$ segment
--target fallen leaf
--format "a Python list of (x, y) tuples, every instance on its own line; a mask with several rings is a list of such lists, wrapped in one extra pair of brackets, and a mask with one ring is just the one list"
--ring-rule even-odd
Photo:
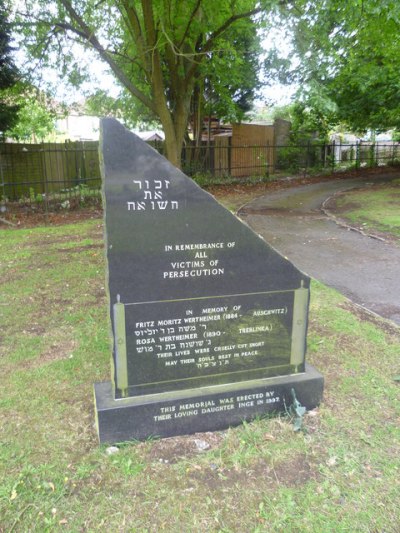
[(264, 439), (268, 441), (272, 441), (276, 440), (276, 437), (274, 435), (268, 434), (264, 434)]
[(334, 466), (336, 464), (337, 458), (334, 456), (333, 456), (328, 459), (327, 464), (329, 466)]

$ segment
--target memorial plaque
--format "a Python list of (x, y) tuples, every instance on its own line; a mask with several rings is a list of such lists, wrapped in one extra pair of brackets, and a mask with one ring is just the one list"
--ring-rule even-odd
[(99, 436), (101, 442), (114, 442), (158, 436), (168, 436), (223, 428), (271, 411), (280, 411), (291, 401), (290, 390), (294, 388), (299, 401), (308, 408), (316, 407), (322, 397), (323, 379), (319, 373), (305, 364), (306, 338), (310, 280), (237, 218), (144, 142), (111, 118), (102, 121), (101, 148), (110, 311), (113, 342), (113, 376), (110, 382), (94, 385)]

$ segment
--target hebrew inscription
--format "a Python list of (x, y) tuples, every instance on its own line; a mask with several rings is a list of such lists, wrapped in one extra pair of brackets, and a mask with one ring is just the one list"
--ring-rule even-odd
[(162, 211), (167, 209), (176, 210), (179, 208), (179, 201), (166, 199), (168, 189), (170, 184), (170, 180), (155, 180), (151, 182), (147, 180), (133, 180), (134, 187), (137, 192), (140, 199), (135, 201), (127, 201), (127, 207), (128, 211), (145, 211), (149, 209), (153, 211), (161, 210)]

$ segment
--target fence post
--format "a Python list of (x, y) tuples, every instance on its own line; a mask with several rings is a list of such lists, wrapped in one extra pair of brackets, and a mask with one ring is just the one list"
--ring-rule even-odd
[(232, 136), (229, 136), (228, 139), (228, 144), (227, 148), (228, 154), (227, 153), (228, 169), (228, 174), (231, 175), (232, 167)]
[(374, 162), (375, 154), (375, 143), (372, 143), (369, 150), (369, 167), (374, 167), (375, 161)]
[(47, 227), (48, 223), (48, 200), (49, 202), (48, 195), (48, 180), (47, 171), (46, 156), (44, 148), (44, 142), (42, 141), (41, 145), (42, 159), (43, 163), (44, 183), (44, 194), (45, 216), (45, 224)]
[(304, 178), (306, 176), (308, 167), (310, 166), (310, 140), (308, 140), (307, 143), (307, 148), (305, 164), (304, 174)]
[(0, 175), (1, 181), (0, 185), (1, 189), (0, 196), (0, 213), (2, 213), (6, 211), (6, 197), (5, 184), (3, 168), (3, 160), (2, 153), (0, 150)]
[(332, 145), (332, 173), (334, 173), (335, 169), (336, 150), (336, 145), (335, 140), (333, 140)]
[(357, 141), (356, 144), (356, 169), (359, 169), (360, 167), (360, 141)]

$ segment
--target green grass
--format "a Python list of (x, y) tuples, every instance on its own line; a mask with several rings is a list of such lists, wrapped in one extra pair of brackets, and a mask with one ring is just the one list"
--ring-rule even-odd
[(396, 179), (389, 185), (380, 185), (363, 190), (349, 191), (337, 197), (337, 206), (340, 210), (340, 217), (347, 219), (348, 221), (369, 231), (375, 231), (388, 234), (400, 239), (400, 187)]
[(6, 229), (0, 232), (1, 265), (0, 316), (1, 329), (0, 366), (0, 531), (28, 532), (80, 531), (185, 532), (397, 532), (400, 526), (399, 439), (398, 369), (399, 331), (387, 322), (369, 318), (336, 292), (316, 282), (312, 287), (308, 359), (325, 375), (326, 385), (323, 405), (305, 417), (305, 432), (294, 433), (292, 424), (284, 417), (258, 420), (227, 431), (197, 436), (211, 444), (207, 452), (198, 453), (193, 436), (126, 444), (114, 455), (107, 455), (105, 446), (99, 447), (94, 427), (92, 382), (110, 379), (110, 356), (101, 223), (93, 220), (73, 225), (22, 230)]

